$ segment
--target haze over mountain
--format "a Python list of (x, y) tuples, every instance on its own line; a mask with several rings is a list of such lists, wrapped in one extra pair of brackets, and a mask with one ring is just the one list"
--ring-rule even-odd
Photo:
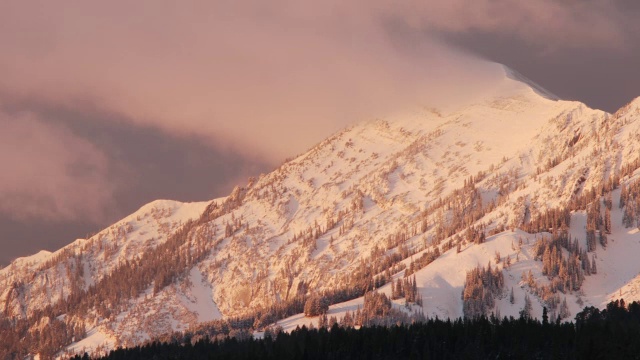
[[(329, 315), (342, 319), (366, 304), (363, 295), (374, 288), (394, 298), (392, 307), (407, 316), (461, 317), (494, 312), (516, 316), (527, 307), (530, 315), (539, 318), (545, 305), (553, 316), (568, 320), (585, 305), (602, 307), (611, 299), (639, 300), (640, 265), (633, 259), (640, 249), (638, 222), (640, 201), (640, 100), (635, 100), (613, 114), (590, 108), (580, 102), (560, 100), (503, 65), (482, 63), (494, 77), (455, 101), (436, 106), (408, 106), (392, 115), (364, 120), (341, 130), (271, 172), (250, 179), (223, 198), (190, 204), (158, 199), (89, 238), (79, 239), (54, 253), (44, 252), (17, 260), (0, 271), (0, 321), (13, 330), (2, 333), (13, 347), (25, 353), (55, 354), (62, 349), (77, 352), (132, 345), (169, 333), (206, 326), (228, 334), (249, 329), (259, 332), (277, 322), (285, 330), (320, 319), (299, 314), (306, 300), (321, 295), (330, 302)], [(478, 274), (495, 279), (490, 285), (476, 282)], [(37, 339), (28, 349), (24, 339)], [(7, 320), (23, 320), (9, 327)], [(397, 283), (407, 290), (400, 296)]]

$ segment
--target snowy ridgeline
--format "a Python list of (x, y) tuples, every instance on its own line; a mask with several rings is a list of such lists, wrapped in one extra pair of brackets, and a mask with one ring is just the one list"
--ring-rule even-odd
[[(24, 323), (0, 335), (13, 334), (15, 339), (46, 338), (55, 330), (54, 340), (33, 345), (13, 341), (19, 352), (56, 353), (63, 348), (72, 352), (137, 344), (159, 336), (187, 330), (236, 335), (278, 326), (286, 330), (311, 323), (315, 326), (344, 321), (355, 325), (381, 321), (407, 321), (426, 317), (453, 318), (495, 313), (505, 316), (541, 316), (543, 307), (554, 317), (569, 319), (586, 305), (601, 307), (613, 298), (637, 299), (640, 267), (632, 256), (638, 253), (639, 175), (640, 127), (638, 99), (612, 116), (576, 102), (557, 101), (541, 96), (525, 84), (506, 77), (473, 102), (457, 109), (424, 109), (355, 125), (329, 138), (270, 173), (253, 179), (224, 198), (202, 203), (154, 202), (88, 239), (81, 239), (54, 253), (44, 253), (20, 259), (0, 271), (0, 303), (4, 309), (1, 320), (24, 319)], [(322, 309), (304, 312), (308, 299), (319, 298), (309, 309)]]

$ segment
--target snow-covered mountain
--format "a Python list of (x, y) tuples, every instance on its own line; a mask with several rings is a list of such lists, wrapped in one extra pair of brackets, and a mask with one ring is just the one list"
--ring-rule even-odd
[[(470, 102), (447, 108), (422, 108), (350, 126), (276, 169), (235, 189), (227, 198), (189, 204), (157, 200), (88, 239), (80, 239), (54, 253), (43, 252), (17, 260), (0, 271), (0, 319), (24, 320), (27, 333), (42, 334), (42, 329), (63, 324), (73, 333), (68, 340), (70, 351), (134, 344), (168, 332), (185, 330), (211, 320), (235, 317), (292, 300), (298, 295), (357, 288), (363, 278), (377, 277), (380, 284), (413, 273), (426, 316), (457, 317), (464, 315), (462, 294), (468, 270), (491, 263), (503, 272), (504, 286), (490, 311), (517, 316), (527, 296), (533, 301), (532, 315), (539, 316), (550, 300), (540, 289), (554, 281), (541, 260), (539, 239), (552, 238), (551, 228), (531, 225), (555, 212), (566, 210), (571, 220), (566, 230), (586, 252), (559, 251), (568, 259), (587, 256), (598, 271), (585, 277), (579, 288), (556, 292), (572, 315), (588, 304), (601, 307), (613, 298), (640, 300), (640, 263), (633, 259), (640, 251), (636, 206), (640, 198), (634, 192), (621, 208), (619, 202), (640, 179), (640, 98), (611, 115), (576, 102), (561, 101), (507, 68), (504, 76)], [(606, 248), (599, 243), (587, 253), (588, 208), (611, 197), (612, 202)], [(329, 315), (342, 316), (363, 303), (362, 297), (330, 306)], [(286, 328), (315, 321), (300, 314), (278, 322)], [(388, 282), (378, 290), (392, 295)], [(514, 302), (508, 298), (513, 287)], [(393, 300), (400, 307), (405, 300)]]

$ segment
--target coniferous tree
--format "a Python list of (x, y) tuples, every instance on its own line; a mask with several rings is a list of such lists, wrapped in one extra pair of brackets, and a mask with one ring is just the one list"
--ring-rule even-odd
[(328, 307), (329, 307), (327, 299), (316, 294), (312, 294), (306, 301), (304, 305), (304, 312), (305, 316), (316, 316), (324, 314), (328, 311)]
[(329, 318), (328, 327), (328, 328), (332, 328), (336, 325), (338, 324), (338, 320), (337, 320), (336, 316), (332, 316)]
[(530, 319), (531, 317), (532, 305), (531, 300), (528, 294), (525, 294), (524, 303), (524, 305), (519, 314), (520, 318), (526, 319)]
[(328, 318), (326, 312), (320, 315), (318, 321), (318, 328), (327, 328), (329, 324)]
[(463, 304), (463, 312), (466, 317), (474, 318), (479, 316), (486, 315), (490, 309), (494, 307), (495, 301), (495, 297), (502, 293), (504, 282), (502, 271), (497, 268), (493, 270), (490, 264), (485, 268), (479, 266), (467, 272), (465, 283), (462, 294)]
[(610, 207), (608, 207), (605, 209), (605, 213), (604, 222), (605, 231), (607, 234), (611, 234), (612, 229), (611, 216), (611, 211)]
[(397, 299), (398, 297), (396, 290), (395, 282), (392, 279), (391, 281), (391, 298), (393, 299)]
[(599, 235), (599, 241), (602, 247), (605, 249), (608, 243), (607, 233), (603, 224), (600, 228)]
[(591, 229), (588, 228), (586, 232), (586, 237), (587, 251), (590, 252), (594, 251), (596, 247), (596, 239), (595, 230)]
[(559, 313), (558, 314), (559, 318), (564, 319), (569, 317), (570, 316), (570, 312), (568, 308), (568, 305), (566, 301), (566, 297), (565, 297), (560, 307)]
[(400, 298), (405, 296), (405, 292), (403, 286), (401, 278), (398, 278), (396, 282), (396, 298)]

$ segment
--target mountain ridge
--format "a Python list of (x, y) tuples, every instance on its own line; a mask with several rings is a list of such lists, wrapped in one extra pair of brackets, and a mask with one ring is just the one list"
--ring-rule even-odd
[[(495, 257), (495, 250), (515, 261), (512, 268), (502, 267), (508, 285), (517, 286), (518, 299), (530, 294), (541, 305), (532, 288), (522, 287), (515, 271), (534, 270), (537, 283), (548, 284), (534, 253), (535, 242), (552, 233), (541, 231), (525, 233), (517, 228), (526, 227), (547, 212), (590, 196), (591, 188), (607, 188), (617, 175), (621, 184), (630, 185), (640, 176), (634, 172), (640, 148), (640, 120), (638, 98), (612, 115), (581, 104), (542, 97), (531, 84), (513, 80), (505, 68), (505, 77), (483, 95), (448, 112), (427, 108), (355, 124), (335, 134), (270, 173), (249, 179), (248, 185), (236, 188), (228, 197), (192, 204), (164, 201), (147, 204), (138, 211), (88, 239), (82, 239), (30, 265), (14, 264), (0, 270), (1, 302), (4, 317), (30, 318), (62, 299), (91, 295), (83, 316), (59, 309), (68, 326), (81, 326), (88, 331), (73, 342), (69, 351), (135, 344), (166, 333), (183, 331), (208, 321), (238, 317), (252, 311), (292, 301), (298, 296), (361, 286), (355, 279), (367, 263), (374, 277), (384, 275), (387, 268), (395, 281), (413, 270), (425, 303), (420, 310), (430, 316), (462, 316), (461, 281), (476, 264), (467, 259), (454, 275), (434, 270), (454, 266), (457, 257), (474, 256), (483, 263)], [(584, 243), (586, 236), (578, 231), (586, 216), (579, 207), (572, 211), (571, 233)], [(493, 306), (505, 315), (515, 315), (523, 303), (511, 304), (502, 297)], [(342, 316), (363, 298), (358, 297), (350, 302), (334, 304), (329, 313)], [(617, 238), (632, 241), (638, 236), (617, 223), (613, 232)], [(315, 320), (299, 315), (284, 320), (284, 327)], [(484, 233), (488, 240), (477, 245), (468, 235), (470, 230)], [(568, 290), (571, 311), (575, 314), (577, 298), (591, 299)], [(425, 253), (436, 253), (441, 254), (425, 267), (419, 261)], [(126, 274), (137, 286), (119, 284), (127, 278), (109, 280), (114, 274)], [(598, 248), (588, 254), (606, 258), (603, 252), (618, 249), (613, 242), (608, 249)], [(521, 238), (530, 243), (517, 246), (523, 257), (521, 261), (510, 244)], [(620, 223), (624, 211), (612, 209), (612, 218)], [(142, 263), (146, 258), (158, 262), (158, 269)], [(121, 295), (102, 294), (100, 285)], [(380, 290), (391, 294), (389, 282)], [(533, 316), (540, 316), (541, 306), (536, 306)], [(404, 305), (400, 298), (394, 306)]]

